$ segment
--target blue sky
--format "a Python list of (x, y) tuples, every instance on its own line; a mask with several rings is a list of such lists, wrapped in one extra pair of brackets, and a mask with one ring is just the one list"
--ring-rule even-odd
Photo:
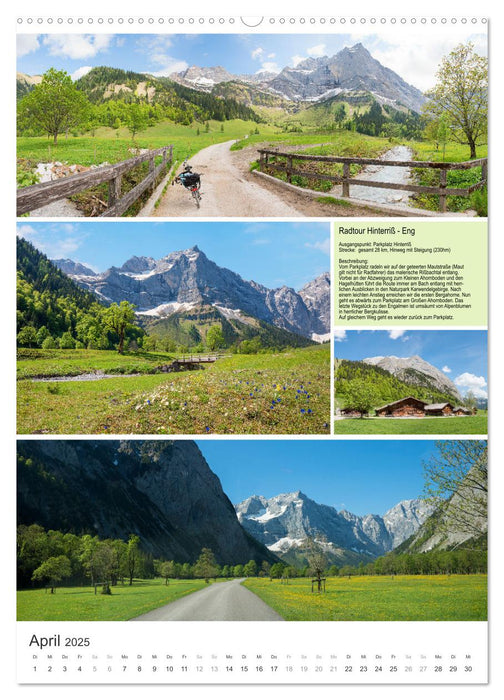
[(113, 265), (119, 267), (133, 255), (160, 258), (174, 251), (183, 250), (196, 245), (214, 262), (239, 274), (246, 280), (253, 280), (270, 288), (286, 285), (297, 290), (320, 274), (329, 270), (330, 262), (329, 225), (324, 223), (240, 222), (136, 222), (20, 223), (17, 232), (51, 259), (68, 258), (89, 266), (96, 271), (104, 271)]
[(94, 67), (103, 65), (162, 76), (181, 71), (191, 65), (208, 66), (221, 65), (233, 74), (254, 73), (263, 70), (278, 72), (286, 66), (294, 66), (305, 58), (333, 55), (345, 47), (361, 41), (377, 60), (396, 72), (408, 82), (423, 90), (433, 87), (435, 72), (441, 58), (461, 42), (472, 40), (480, 54), (486, 53), (486, 35), (473, 33), (469, 27), (459, 25), (402, 30), (390, 26), (382, 28), (379, 35), (360, 32), (333, 34), (175, 34), (19, 34), (17, 44), (18, 70), (31, 75), (40, 75), (51, 67), (65, 70), (76, 80)]
[(423, 440), (202, 440), (197, 442), (211, 469), (220, 478), (224, 491), (235, 505), (253, 494), (268, 497), (300, 490), (316, 502), (334, 507), (338, 510), (346, 509), (358, 515), (371, 513), (381, 515), (402, 500), (420, 497), (423, 489), (423, 477), (422, 462), (435, 452), (435, 441)]
[(350, 360), (361, 360), (368, 357), (393, 355), (399, 357), (419, 356), (445, 373), (457, 386), (463, 396), (470, 390), (478, 397), (487, 398), (487, 332), (474, 330), (461, 331), (457, 330), (415, 331), (402, 329), (389, 331), (337, 331), (335, 338), (335, 357)]

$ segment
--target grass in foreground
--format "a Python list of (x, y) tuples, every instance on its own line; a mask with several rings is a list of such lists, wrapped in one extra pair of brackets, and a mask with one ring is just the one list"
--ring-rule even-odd
[(413, 419), (374, 418), (370, 419), (348, 419), (334, 421), (334, 434), (354, 434), (358, 435), (371, 434), (472, 434), (485, 435), (488, 431), (488, 421), (487, 414), (481, 415), (457, 417), (440, 417)]
[(286, 585), (277, 580), (271, 582), (267, 579), (249, 578), (243, 584), (257, 595), (287, 620), (310, 621), (330, 620), (335, 621), (459, 621), (487, 619), (487, 576), (482, 574), (472, 575), (430, 576), (357, 576), (349, 578), (328, 578), (326, 594), (311, 593), (311, 581), (307, 579), (293, 579)]
[(43, 589), (17, 591), (17, 620), (33, 621), (37, 620), (46, 621), (110, 621), (127, 620), (169, 603), (202, 588), (207, 584), (202, 580), (172, 580), (167, 587), (162, 579), (134, 581), (133, 586), (119, 585), (112, 587), (112, 595), (101, 595), (99, 587), (96, 596), (92, 587), (57, 588), (55, 594), (51, 594)]
[[(286, 351), (278, 354), (236, 355), (220, 360), (203, 370), (166, 374), (151, 374), (103, 379), (98, 381), (36, 382), (26, 379), (18, 382), (18, 433), (100, 434), (325, 434), (329, 434), (330, 388), (330, 349), (328, 345)], [(76, 359), (64, 354), (61, 363), (53, 357), (22, 361), (22, 377), (36, 376), (48, 371), (48, 367), (60, 369), (60, 374), (75, 374), (77, 363), (80, 371), (86, 371), (86, 361), (93, 370), (106, 368), (112, 354), (105, 352), (100, 366), (100, 351), (94, 351), (86, 360), (85, 351), (72, 351)], [(120, 361), (115, 353), (116, 364)]]

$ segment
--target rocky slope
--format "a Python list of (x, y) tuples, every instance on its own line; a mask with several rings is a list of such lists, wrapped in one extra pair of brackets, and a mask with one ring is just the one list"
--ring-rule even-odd
[[(102, 273), (83, 274), (76, 268), (72, 271), (68, 261), (64, 262), (67, 273), (83, 287), (94, 292), (105, 302), (120, 302), (124, 299), (136, 305), (138, 313), (161, 318), (176, 312), (204, 305), (214, 306), (226, 317), (240, 317), (240, 311), (285, 330), (307, 337), (329, 333), (330, 326), (330, 281), (327, 273), (305, 286), (299, 293), (286, 286), (272, 290), (253, 281), (245, 281), (237, 274), (212, 262), (198, 247), (171, 253), (159, 260), (146, 257), (133, 257), (120, 267), (113, 267)], [(54, 261), (57, 265), (62, 261)]]
[(364, 558), (371, 559), (390, 551), (413, 534), (433, 511), (433, 507), (419, 500), (409, 500), (399, 503), (382, 516), (376, 515), (357, 516), (345, 510), (339, 511), (332, 507), (319, 504), (299, 491), (293, 493), (283, 494), (267, 499), (262, 496), (253, 496), (235, 506), (239, 521), (248, 532), (274, 552), (288, 559), (302, 551), (304, 538), (321, 535), (326, 537), (332, 551), (332, 560), (341, 563), (351, 560), (356, 552)]
[(243, 563), (251, 560), (275, 559), (274, 555), (248, 535), (238, 522), (233, 506), (223, 491), (219, 479), (211, 470), (195, 443), (191, 441), (44, 440), (18, 441), (18, 523), (25, 524), (37, 523), (46, 528), (78, 533), (89, 532), (104, 538), (110, 537), (127, 539), (131, 533), (140, 535), (143, 550), (157, 556), (182, 562), (195, 560), (203, 547), (211, 547), (220, 563)]
[(70, 276), (93, 276), (96, 274), (94, 270), (80, 263), (74, 261), (70, 259), (55, 259), (51, 261), (51, 262), (58, 267), (61, 271)]
[(379, 356), (363, 359), (364, 363), (377, 366), (389, 372), (403, 381), (409, 384), (416, 385), (420, 384), (425, 386), (426, 380), (439, 391), (451, 395), (458, 401), (462, 401), (462, 398), (455, 384), (441, 371), (420, 357), (416, 355), (414, 356), (402, 358), (394, 356)]

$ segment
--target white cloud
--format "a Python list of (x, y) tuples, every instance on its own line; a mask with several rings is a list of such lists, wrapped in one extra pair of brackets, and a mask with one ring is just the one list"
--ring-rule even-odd
[(262, 47), (258, 47), (252, 51), (251, 54), (251, 58), (254, 60), (258, 60), (262, 59), (264, 53), (264, 49)]
[(21, 34), (17, 36), (16, 46), (17, 56), (19, 58), (37, 50), (40, 46), (38, 36), (34, 34)]
[(93, 35), (65, 34), (57, 35), (48, 35), (43, 38), (43, 45), (48, 48), (48, 53), (53, 56), (58, 56), (73, 59), (81, 59), (94, 57), (99, 53), (108, 50), (114, 35), (103, 34)]
[(72, 80), (75, 81), (84, 76), (92, 70), (92, 66), (82, 66), (72, 73), (71, 76)]
[(274, 53), (269, 53), (267, 56), (268, 59), (272, 59), (276, 57), (276, 54)]
[(152, 73), (155, 77), (166, 77), (173, 73), (185, 71), (190, 66), (186, 61), (177, 59), (173, 57), (165, 55), (158, 55), (152, 59), (162, 66), (159, 70)]
[(305, 247), (316, 249), (327, 255), (331, 254), (330, 253), (330, 238), (326, 238), (326, 239), (312, 243), (305, 243)]
[(175, 72), (181, 72), (186, 70), (190, 66), (185, 60), (173, 57), (167, 50), (172, 47), (173, 43), (171, 35), (147, 35), (138, 40), (136, 50), (140, 53), (148, 57), (149, 63), (157, 65), (159, 69), (152, 71), (149, 67), (143, 71), (158, 77), (166, 77)]
[(280, 72), (280, 68), (276, 62), (268, 61), (267, 61), (262, 63), (262, 67), (261, 68), (257, 73), (263, 72), (267, 72), (276, 73)]
[(489, 393), (483, 388), (487, 386), (487, 382), (483, 376), (477, 376), (471, 373), (465, 372), (455, 378), (454, 381), (455, 385), (465, 391), (465, 393), (472, 392), (476, 398), (487, 398)]
[(26, 224), (22, 224), (17, 226), (17, 235), (28, 240), (30, 236), (36, 235), (36, 230), (30, 225)]
[(49, 231), (40, 229), (27, 224), (20, 224), (17, 228), (17, 235), (32, 243), (38, 250), (42, 252), (50, 259), (66, 258), (76, 252), (81, 246), (88, 235), (80, 233), (74, 224), (66, 224), (53, 227)]
[(320, 44), (318, 45), (317, 45), (307, 49), (307, 52), (308, 56), (313, 57), (315, 58), (324, 56), (326, 52), (326, 45), (324, 44)]
[(296, 67), (300, 62), (304, 61), (306, 57), (298, 55), (296, 55), (291, 57), (291, 61), (294, 67)]
[(397, 38), (390, 37), (390, 43), (384, 48), (373, 48), (372, 54), (380, 63), (396, 72), (407, 82), (424, 92), (436, 84), (436, 73), (443, 56), (447, 56), (459, 43), (472, 39), (475, 45), (475, 49), (481, 56), (486, 54), (486, 41), (480, 34), (473, 37), (442, 35), (435, 34), (429, 35), (421, 33), (408, 35), (408, 42), (398, 43)]
[(451, 368), (446, 365), (444, 367), (443, 365), (442, 371), (445, 373), (451, 373)]
[(342, 329), (336, 329), (334, 333), (334, 340), (337, 342), (342, 342), (346, 340), (347, 339), (346, 330)]
[(393, 340), (395, 340), (401, 338), (406, 332), (406, 330), (394, 329), (389, 331), (388, 332), (389, 338)]

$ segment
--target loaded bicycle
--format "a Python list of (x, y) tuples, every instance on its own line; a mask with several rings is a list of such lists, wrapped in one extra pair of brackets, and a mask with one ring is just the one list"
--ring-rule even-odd
[(188, 190), (189, 190), (194, 200), (197, 208), (200, 208), (201, 196), (200, 188), (201, 186), (200, 174), (192, 172), (192, 166), (188, 164), (188, 158), (187, 156), (182, 165), (184, 170), (173, 179), (172, 184), (178, 183), (184, 186)]

